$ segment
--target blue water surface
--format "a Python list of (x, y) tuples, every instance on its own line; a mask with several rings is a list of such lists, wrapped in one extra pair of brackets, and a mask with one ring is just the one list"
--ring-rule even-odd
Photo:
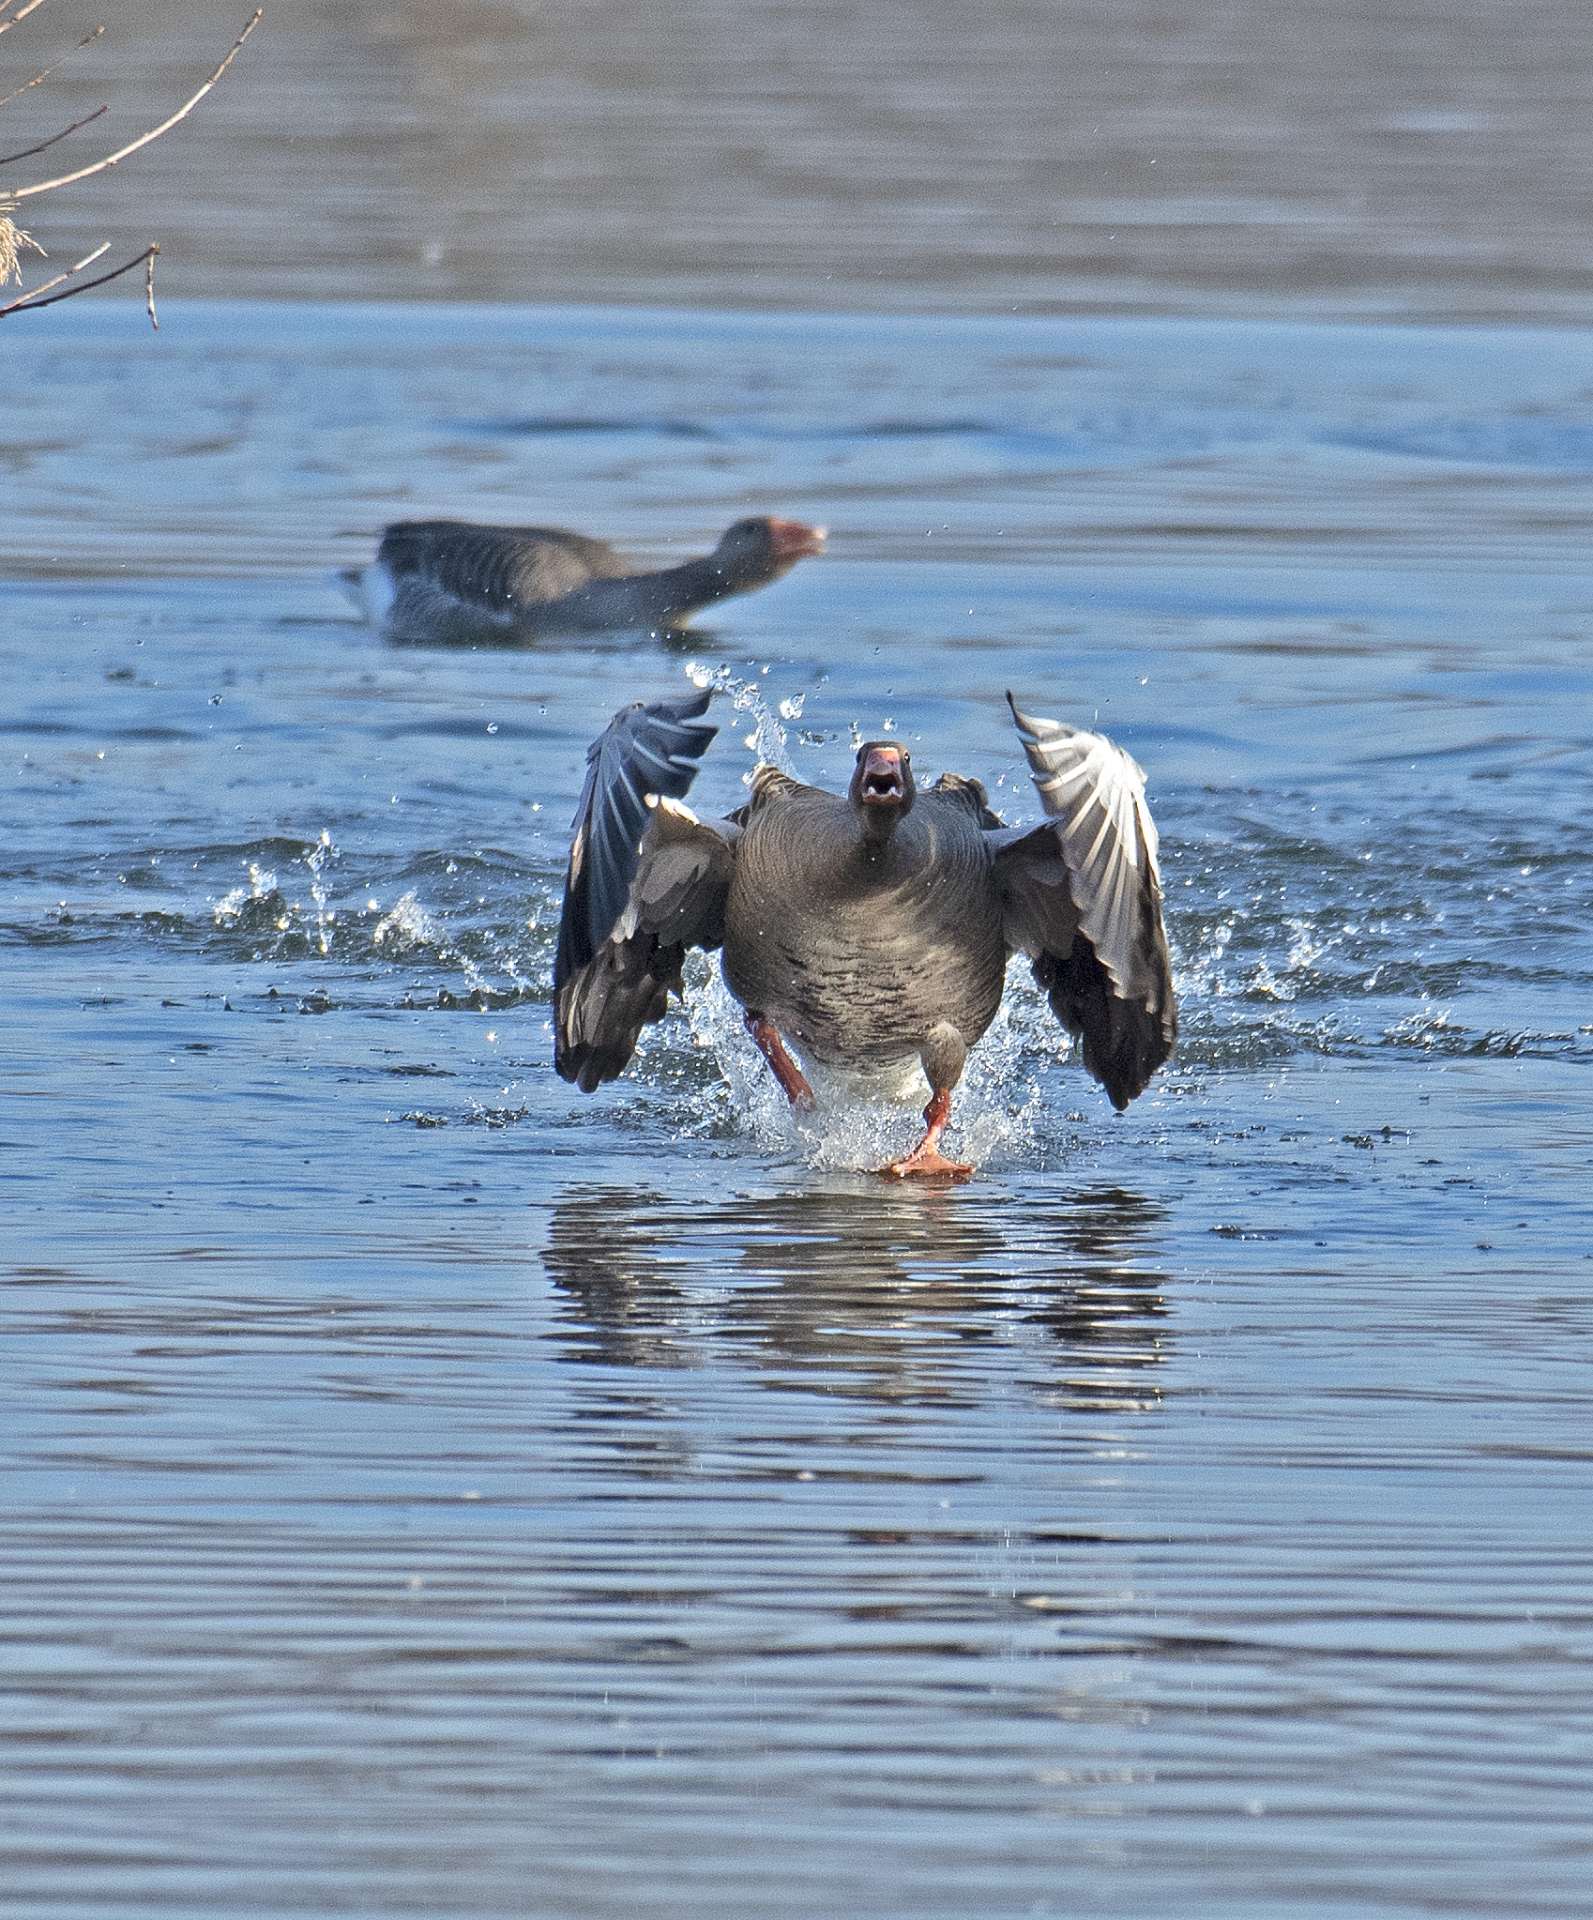
[[(172, 307), (158, 337), (86, 304), (5, 336), (1, 918), (5, 1701), (0, 1903), (22, 1915), (804, 1916), (1583, 1914), (1592, 1837), (1591, 1383), (1593, 822), (1593, 344), (1577, 333), (1150, 321), (814, 319), (610, 310)], [(567, 831), (589, 738), (628, 700), (686, 691), (692, 677), (724, 688), (696, 805), (735, 806), (758, 750), (838, 784), (857, 730), (903, 737), (919, 770), (977, 773), (1009, 819), (1039, 815), (1002, 697), (1116, 737), (1148, 771), (1184, 1020), (1176, 1062), (1121, 1118), (1082, 1072), (1021, 969), (959, 1096), (952, 1145), (981, 1171), (955, 1191), (886, 1189), (869, 1170), (915, 1137), (913, 1101), (786, 1115), (705, 961), (625, 1079), (587, 1099), (553, 1076), (547, 994)], [(668, 644), (639, 634), (490, 654), (387, 647), (329, 581), (393, 518), (425, 514), (570, 525), (663, 560), (701, 549), (748, 510), (827, 522), (832, 550)]]

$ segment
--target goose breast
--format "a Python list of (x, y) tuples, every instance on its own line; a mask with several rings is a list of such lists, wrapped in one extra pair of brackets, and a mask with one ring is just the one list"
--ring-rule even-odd
[(723, 967), (731, 992), (748, 1007), (760, 1009), (810, 1059), (832, 1066), (878, 1069), (917, 1057), (928, 1028), (948, 1019), (971, 1046), (988, 1027), (1001, 1001), (1006, 955), (994, 865), (976, 820), (963, 807), (926, 792), (884, 848), (875, 853), (859, 843), (848, 800), (809, 789), (752, 813), (740, 844), (726, 909)]

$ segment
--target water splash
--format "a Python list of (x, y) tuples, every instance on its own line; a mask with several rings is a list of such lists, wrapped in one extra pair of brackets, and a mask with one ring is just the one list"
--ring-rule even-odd
[(1381, 1038), (1385, 1044), (1416, 1049), (1426, 1053), (1462, 1051), (1472, 1038), (1466, 1028), (1452, 1021), (1450, 1009), (1424, 1006), (1383, 1029)]
[[(716, 965), (690, 969), (685, 1017), (698, 1072), (686, 1072), (666, 1038), (655, 1038), (640, 1071), (686, 1112), (681, 1132), (746, 1140), (760, 1150), (824, 1171), (871, 1171), (910, 1150), (922, 1134), (920, 1111), (929, 1097), (928, 1084), (916, 1060), (865, 1078), (806, 1066), (817, 1109), (801, 1114), (792, 1109), (744, 1029), (743, 1010), (726, 988)], [(1044, 1154), (1055, 1118), (1047, 1114), (1043, 1066), (1068, 1050), (1038, 991), (1015, 979), (990, 1029), (972, 1053), (956, 1096), (946, 1150), (981, 1167), (997, 1164), (1032, 1164)], [(704, 1077), (700, 1070), (706, 1054), (716, 1072)]]
[(461, 947), (453, 946), (438, 948), (438, 955), (441, 960), (450, 961), (457, 965), (464, 978), (471, 996), (485, 1008), (485, 1002), (497, 991), (491, 980)]
[(279, 890), (275, 872), (260, 866), (259, 862), (250, 862), (248, 867), (249, 885), (230, 890), (213, 908), (214, 923), (219, 927), (254, 929), (268, 925), (284, 931), (288, 927), (287, 904)]
[(328, 954), (331, 943), (331, 931), (335, 923), (335, 916), (330, 907), (330, 897), (323, 875), (324, 867), (338, 855), (328, 830), (322, 830), (317, 843), (303, 858), (311, 874), (311, 896), (315, 911), (317, 949), (323, 957)]
[[(456, 966), (463, 978), (467, 994), (481, 1004), (503, 992), (462, 945), (450, 941), (447, 928), (420, 904), (415, 889), (403, 895), (373, 929), (372, 943), (391, 959), (414, 954), (425, 948), (431, 948), (439, 962)], [(526, 994), (529, 986), (519, 974), (516, 956), (500, 943), (492, 956), (509, 976), (511, 996)]]
[[(685, 674), (697, 688), (731, 695), (734, 710), (749, 715), (755, 724), (743, 742), (758, 764), (768, 764), (793, 777), (798, 777), (788, 749), (788, 735), (780, 716), (793, 720), (800, 717), (805, 695), (781, 701), (778, 712), (770, 706), (758, 681), (739, 678), (724, 663), (715, 668), (694, 660), (686, 663)], [(751, 773), (742, 776), (745, 784), (750, 784)]]
[(1342, 934), (1320, 929), (1308, 916), (1284, 916), (1281, 925), (1289, 936), (1287, 963), (1290, 972), (1308, 974), (1316, 971), (1318, 961), (1331, 950), (1342, 945)]
[[(473, 1126), (484, 1126), (494, 1130), (502, 1130), (532, 1117), (532, 1109), (523, 1096), (517, 1104), (488, 1105), (473, 1097), (468, 1098), (461, 1124)], [(511, 1091), (506, 1087), (502, 1091), (506, 1097)]]
[[(287, 900), (281, 890), (276, 872), (252, 860), (248, 866), (249, 885), (233, 888), (212, 906), (214, 925), (232, 932), (293, 934), (301, 903)], [(310, 875), (310, 893), (315, 919), (315, 934), (304, 936), (322, 957), (328, 955), (337, 918), (332, 906), (324, 868), (339, 855), (328, 832), (323, 830), (317, 841), (300, 856)]]
[(422, 946), (437, 946), (439, 942), (438, 928), (430, 915), (419, 905), (416, 892), (412, 889), (403, 895), (389, 912), (384, 915), (373, 930), (373, 943), (395, 957)]
[(1248, 998), (1278, 1001), (1293, 1001), (1298, 991), (1294, 983), (1275, 974), (1266, 959), (1262, 958), (1256, 962), (1248, 979), (1244, 981), (1240, 991)]

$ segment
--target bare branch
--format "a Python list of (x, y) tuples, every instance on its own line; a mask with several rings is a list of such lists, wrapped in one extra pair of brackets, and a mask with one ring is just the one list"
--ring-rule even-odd
[[(41, 288), (0, 308), (0, 318), (15, 312), (48, 306), (114, 280), (148, 261), (151, 265), (147, 276), (148, 298), (153, 317), (152, 265), (154, 256), (159, 254), (160, 246), (152, 244), (132, 260), (101, 276), (40, 298)], [(59, 279), (65, 279), (105, 251), (107, 244)], [(46, 284), (56, 286), (57, 281)]]
[(46, 140), (33, 147), (0, 159), (0, 166), (7, 165), (42, 152), (70, 134), (109, 111), (108, 104)]
[(0, 100), (0, 106), (4, 106), (40, 84), (76, 53), (102, 36), (107, 29), (101, 25), (88, 34), (79, 43), (28, 82)]
[[(229, 53), (207, 82), (175, 113), (162, 123), (125, 147), (93, 164), (68, 175), (23, 188), (7, 190), (6, 198), (12, 203), (77, 182), (115, 165), (129, 155), (154, 141), (181, 121), (204, 96), (216, 85), (262, 17), (263, 9), (258, 7)], [(43, 0), (30, 0), (30, 6), (41, 4)]]
[(8, 312), (48, 291), (92, 263), (108, 250), (111, 242), (104, 242), (75, 266), (64, 271), (25, 294), (1, 311)]
[(0, 22), (0, 34), (4, 33), (24, 19), (39, 6), (43, 4), (43, 0), (28, 0), (28, 4), (24, 5), (11, 19)]

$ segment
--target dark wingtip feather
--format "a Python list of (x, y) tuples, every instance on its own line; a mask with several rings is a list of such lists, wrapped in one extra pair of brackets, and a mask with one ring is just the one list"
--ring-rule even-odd
[(681, 966), (684, 950), (680, 945), (662, 946), (654, 939), (637, 939), (607, 946), (594, 962), (560, 984), (555, 994), (555, 1066), (559, 1076), (588, 1094), (620, 1075), (630, 1060), (643, 1026), (664, 1016), (670, 992), (683, 993)]
[(574, 823), (576, 838), (567, 875), (555, 972), (556, 988), (591, 960), (623, 914), (649, 815), (648, 797), (684, 798), (696, 777), (697, 763), (719, 729), (700, 722), (713, 696), (710, 688), (676, 700), (634, 704), (618, 713), (588, 751), (588, 771)]
[(1064, 1027), (1080, 1041), (1084, 1066), (1106, 1092), (1119, 1113), (1143, 1092), (1158, 1069), (1171, 1057), (1177, 1034), (1177, 1015), (1169, 987), (1159, 1006), (1121, 998), (1087, 940), (1080, 936), (1066, 958), (1046, 953), (1033, 962), (1034, 979), (1048, 994), (1053, 1010)]

